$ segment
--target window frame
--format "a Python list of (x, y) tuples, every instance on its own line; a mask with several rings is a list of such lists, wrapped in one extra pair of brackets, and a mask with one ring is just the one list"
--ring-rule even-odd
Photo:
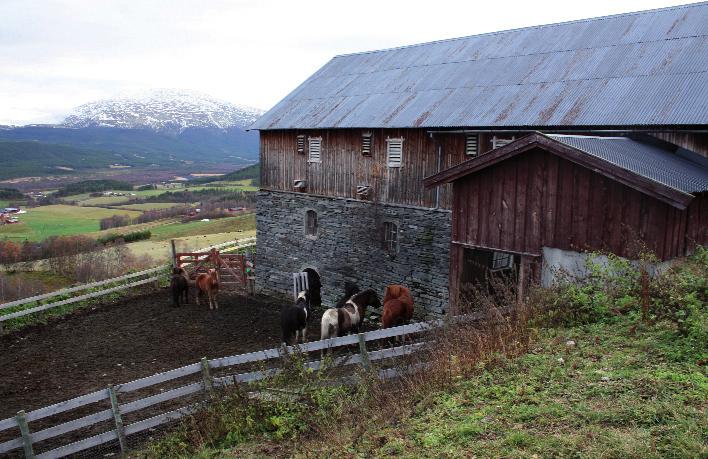
[(492, 138), (492, 149), (494, 149), (499, 148), (508, 144), (516, 140), (516, 136), (515, 135), (507, 136), (500, 136), (494, 135)]
[(306, 144), (305, 139), (306, 141), (306, 136), (301, 134), (296, 136), (296, 152), (299, 154), (305, 154), (305, 148)]
[[(387, 158), (386, 156), (387, 163), (388, 168), (399, 168), (403, 167), (403, 149), (404, 137), (399, 137), (395, 138), (386, 138), (387, 146)], [(400, 148), (398, 162), (392, 162), (391, 157), (391, 149), (393, 144), (399, 144)]]
[(514, 255), (513, 253), (497, 251), (493, 251), (489, 269), (493, 272), (507, 270), (512, 269), (514, 265)]
[[(308, 163), (320, 163), (322, 162), (321, 158), (322, 154), (322, 136), (318, 137), (308, 137)], [(317, 153), (316, 158), (313, 158), (313, 142), (317, 142), (317, 150), (316, 148)]]

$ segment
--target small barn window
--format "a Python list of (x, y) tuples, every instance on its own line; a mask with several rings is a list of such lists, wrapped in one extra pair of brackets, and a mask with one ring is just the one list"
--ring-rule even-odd
[(465, 155), (474, 157), (478, 155), (478, 134), (467, 134), (465, 138)]
[(388, 167), (402, 167), (402, 148), (403, 138), (388, 138), (387, 141), (387, 159)]
[(318, 228), (318, 220), (317, 213), (313, 210), (308, 210), (305, 215), (305, 233), (307, 236), (316, 237)]
[(398, 250), (398, 228), (396, 224), (392, 222), (384, 222), (383, 249), (390, 255), (395, 255)]
[(492, 149), (493, 149), (504, 146), (514, 141), (515, 140), (515, 136), (498, 136), (494, 135), (492, 139)]
[(305, 152), (305, 135), (298, 135), (297, 138), (297, 153), (302, 154), (306, 153)]
[(513, 254), (502, 252), (493, 252), (491, 264), (491, 270), (494, 271), (509, 269), (513, 266)]
[(362, 147), (361, 152), (363, 156), (371, 156), (372, 140), (373, 134), (370, 132), (366, 132), (362, 134)]
[(309, 153), (308, 162), (321, 162), (321, 137), (309, 137)]

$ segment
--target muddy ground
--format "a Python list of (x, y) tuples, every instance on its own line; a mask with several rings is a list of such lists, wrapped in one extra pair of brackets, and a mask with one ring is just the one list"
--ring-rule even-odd
[[(119, 384), (198, 361), (202, 357), (214, 358), (279, 346), (280, 341), (279, 306), (264, 298), (247, 298), (234, 294), (221, 293), (219, 311), (209, 311), (207, 307), (192, 304), (176, 308), (169, 306), (167, 290), (94, 306), (43, 325), (34, 326), (0, 337), (0, 419), (12, 416), (22, 409), (28, 411), (104, 388), (111, 384)], [(317, 339), (318, 327), (309, 327), (310, 339)]]

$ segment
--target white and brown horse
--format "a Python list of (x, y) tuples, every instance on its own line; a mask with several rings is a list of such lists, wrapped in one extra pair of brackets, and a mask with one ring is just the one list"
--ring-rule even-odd
[(365, 315), (367, 306), (378, 307), (382, 307), (379, 298), (374, 289), (368, 289), (361, 292), (357, 293), (347, 300), (343, 307), (329, 309), (323, 314), (321, 324), (321, 339), (343, 336), (352, 332), (357, 333)]
[(196, 279), (196, 288), (197, 286), (196, 301), (197, 305), (199, 305), (199, 299), (200, 295), (205, 294), (207, 295), (209, 303), (209, 309), (218, 309), (217, 295), (219, 290), (219, 276), (218, 271), (212, 268), (207, 271), (207, 273), (200, 273)]

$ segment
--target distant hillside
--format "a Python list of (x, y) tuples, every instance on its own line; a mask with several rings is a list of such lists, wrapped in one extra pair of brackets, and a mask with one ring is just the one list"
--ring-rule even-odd
[(255, 164), (218, 177), (204, 177), (192, 180), (192, 182), (199, 183), (206, 183), (220, 181), (233, 181), (251, 179), (254, 186), (260, 186), (260, 164)]
[(223, 130), (190, 128), (175, 136), (144, 129), (92, 128), (77, 129), (46, 126), (29, 126), (10, 129), (0, 129), (0, 160), (3, 166), (0, 171), (0, 179), (32, 175), (43, 175), (60, 172), (56, 167), (68, 167), (74, 169), (103, 168), (115, 163), (133, 166), (156, 164), (166, 166), (173, 166), (183, 161), (192, 161), (205, 164), (231, 164), (235, 166), (252, 164), (258, 160), (258, 132), (245, 132), (238, 128)]
[[(113, 153), (92, 148), (79, 148), (72, 146), (26, 141), (0, 141), (0, 180), (23, 176), (59, 174), (65, 174), (92, 168), (106, 168), (118, 162), (122, 162), (123, 158)], [(135, 158), (131, 165), (146, 165), (150, 163), (147, 159)]]

